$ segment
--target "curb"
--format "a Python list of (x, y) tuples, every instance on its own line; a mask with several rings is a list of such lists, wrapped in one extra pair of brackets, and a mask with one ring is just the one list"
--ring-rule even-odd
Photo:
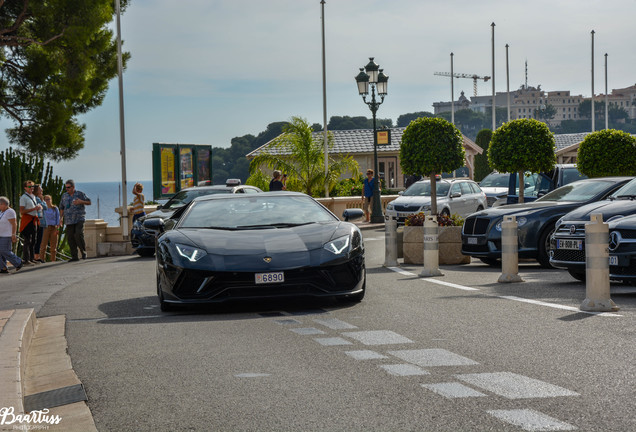
[[(86, 395), (79, 379), (73, 370), (70, 357), (67, 352), (67, 343), (65, 335), (65, 316), (37, 318), (33, 309), (19, 309), (15, 310), (0, 311), (0, 345), (3, 349), (0, 353), (0, 409), (13, 410), (5, 416), (6, 424), (0, 424), (0, 431), (7, 431), (27, 427), (37, 428), (42, 421), (30, 420), (19, 421), (13, 417), (26, 413), (25, 406), (30, 404), (32, 412), (39, 412), (49, 419), (60, 418), (57, 423), (46, 423), (46, 429), (54, 431), (97, 431), (90, 411), (86, 403)], [(69, 398), (69, 391), (73, 393)]]
[[(19, 309), (17, 310), (0, 311), (0, 320), (2, 324), (0, 335), (0, 345), (2, 349), (0, 353), (0, 386), (3, 390), (0, 396), (0, 408), (7, 407), (13, 407), (16, 413), (24, 413), (23, 399), (24, 395), (24, 377), (26, 368), (27, 352), (36, 329), (36, 317), (33, 309)], [(0, 425), (0, 430), (12, 430), (15, 428), (6, 429)]]

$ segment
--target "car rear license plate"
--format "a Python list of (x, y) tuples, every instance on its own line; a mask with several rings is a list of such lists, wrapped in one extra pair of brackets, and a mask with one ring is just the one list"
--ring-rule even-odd
[(574, 250), (582, 250), (583, 248), (583, 241), (581, 240), (563, 239), (557, 239), (557, 249)]
[(260, 284), (277, 283), (284, 282), (284, 272), (271, 272), (267, 273), (255, 273), (255, 283)]
[(467, 240), (467, 244), (474, 245), (478, 244), (478, 238), (476, 237), (468, 237)]
[(610, 255), (609, 258), (609, 265), (613, 266), (617, 266), (618, 264), (618, 256)]

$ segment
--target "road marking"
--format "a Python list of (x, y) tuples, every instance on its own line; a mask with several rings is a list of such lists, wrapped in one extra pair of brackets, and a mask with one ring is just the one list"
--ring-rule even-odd
[(356, 329), (358, 327), (354, 325), (347, 323), (336, 318), (324, 318), (322, 319), (314, 319), (313, 321), (334, 330)]
[(489, 410), (488, 413), (505, 422), (518, 426), (527, 431), (563, 431), (576, 430), (576, 427), (558, 420), (536, 411), (527, 409), (520, 409), (516, 410)]
[(278, 324), (284, 325), (297, 324), (301, 324), (301, 322), (297, 320), (293, 319), (286, 319), (282, 320), (276, 320), (275, 322)]
[(543, 398), (565, 396), (579, 396), (579, 394), (564, 388), (524, 376), (509, 372), (498, 372), (494, 373), (488, 373), (466, 374), (455, 375), (455, 377), (462, 381), (509, 399)]
[(400, 274), (407, 276), (417, 276), (417, 275), (408, 271), (402, 269), (398, 267), (386, 267), (389, 269)]
[(389, 351), (389, 354), (411, 363), (424, 367), (447, 366), (454, 366), (475, 365), (480, 364), (467, 358), (443, 349), (421, 349), (417, 350), (411, 350)]
[(588, 311), (584, 311), (576, 307), (569, 306), (558, 304), (529, 299), (512, 296), (498, 296), (499, 298), (511, 300), (554, 308), (566, 310), (575, 312), (580, 313), (584, 313), (592, 315), (604, 316), (615, 317), (620, 317), (623, 315), (613, 313), (599, 312)]
[(448, 382), (446, 383), (426, 384), (422, 384), (422, 387), (426, 388), (442, 396), (450, 399), (454, 398), (477, 397), (485, 397), (486, 395), (482, 393), (464, 385), (460, 383), (454, 382)]
[(465, 286), (447, 282), (435, 279), (429, 278), (424, 281), (434, 283), (455, 288), (462, 290), (469, 291), (480, 291), (480, 289)]
[[(428, 282), (436, 283), (442, 285), (451, 287), (467, 291), (479, 291), (479, 289), (442, 281), (435, 279), (430, 278), (426, 279), (422, 279), (423, 281)], [(397, 273), (401, 274), (405, 276), (411, 276), (416, 277), (417, 275), (411, 272), (402, 269), (398, 267), (387, 267), (391, 270)]]
[[(576, 307), (552, 303), (529, 299), (522, 298), (514, 296), (496, 296), (494, 297), (523, 302), (543, 306), (571, 311), (579, 313), (585, 313), (591, 315), (610, 317), (622, 317), (622, 315), (614, 313), (602, 312), (584, 311)], [(458, 289), (468, 291), (480, 291), (480, 289), (447, 282), (431, 278), (421, 279), (426, 282), (429, 282)], [(397, 267), (386, 267), (391, 270), (405, 276), (418, 276), (415, 274)]]
[(345, 354), (357, 360), (362, 360), (381, 359), (385, 359), (389, 358), (389, 357), (376, 352), (371, 350), (357, 350), (355, 351), (346, 351)]
[(342, 335), (356, 340), (366, 345), (381, 345), (394, 344), (413, 343), (413, 341), (392, 331), (381, 330), (379, 331), (364, 331), (343, 333)]
[(296, 328), (292, 329), (289, 329), (293, 332), (302, 335), (310, 335), (325, 334), (325, 332), (316, 328)]
[(266, 377), (271, 376), (271, 374), (263, 373), (242, 373), (240, 374), (235, 374), (234, 376), (238, 378), (249, 378)]
[(380, 365), (381, 368), (386, 370), (389, 374), (397, 376), (408, 376), (429, 375), (429, 372), (417, 366), (410, 364), (392, 364), (390, 365)]
[(314, 338), (314, 340), (324, 346), (329, 346), (348, 345), (352, 345), (352, 342), (349, 341), (339, 337), (335, 337), (331, 338)]

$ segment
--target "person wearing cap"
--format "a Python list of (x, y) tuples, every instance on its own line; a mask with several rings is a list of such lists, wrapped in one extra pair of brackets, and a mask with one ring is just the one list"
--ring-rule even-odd
[(19, 206), (20, 216), (21, 217), (19, 230), (23, 240), (23, 245), (22, 260), (26, 263), (35, 264), (35, 249), (36, 237), (39, 224), (38, 212), (42, 210), (42, 206), (37, 203), (36, 197), (33, 193), (35, 185), (32, 180), (25, 180), (23, 184), (24, 193), (20, 198)]

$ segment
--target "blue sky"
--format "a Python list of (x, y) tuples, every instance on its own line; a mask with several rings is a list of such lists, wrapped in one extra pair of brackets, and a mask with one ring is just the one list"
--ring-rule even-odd
[[(153, 142), (189, 143), (228, 147), (233, 137), (262, 132), (269, 123), (300, 115), (312, 123), (322, 123), (321, 9), (320, 0), (185, 0), (133, 0), (121, 20), (124, 49), (133, 55), (124, 76), (127, 182), (151, 179), (151, 148)], [(604, 93), (604, 54), (609, 53), (609, 88), (621, 88), (636, 84), (636, 0), (531, 1), (485, 0), (479, 2), (463, 0), (436, 1), (408, 0), (326, 0), (325, 11), (328, 115), (371, 116), (357, 92), (354, 77), (372, 55), (389, 76), (388, 96), (377, 115), (395, 121), (400, 114), (431, 110), (433, 102), (450, 100), (450, 79), (433, 75), (438, 71), (450, 71), (450, 53), (454, 52), (454, 72), (491, 76), (491, 22), (495, 22), (496, 91), (506, 90), (505, 45), (510, 44), (510, 87), (514, 90), (524, 83), (524, 62), (528, 61), (528, 85), (541, 85), (544, 90), (571, 90), (573, 94), (591, 95), (591, 30), (595, 30), (595, 93)], [(78, 181), (121, 181), (121, 170), (117, 79), (114, 80), (103, 105), (80, 118), (87, 126), (85, 147), (75, 160), (55, 164), (55, 174)], [(455, 97), (462, 91), (472, 96), (472, 79), (455, 80)], [(491, 83), (479, 82), (479, 94), (491, 94)], [(6, 137), (0, 135), (0, 148), (6, 148)], [(4, 130), (8, 125), (4, 118), (0, 123)]]

